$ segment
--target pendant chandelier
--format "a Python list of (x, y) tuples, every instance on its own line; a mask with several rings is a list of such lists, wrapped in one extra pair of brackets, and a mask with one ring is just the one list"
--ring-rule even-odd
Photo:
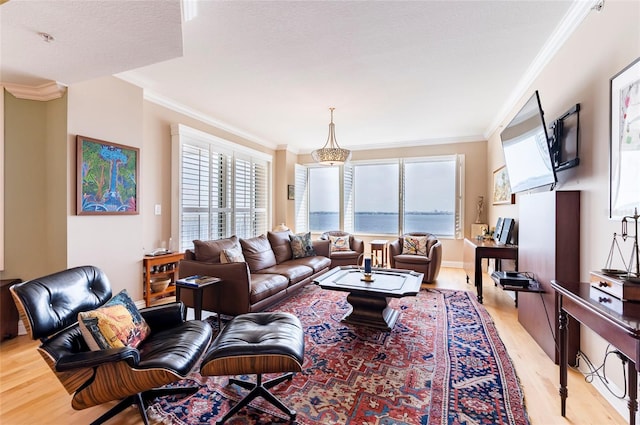
[(333, 112), (335, 108), (331, 107), (330, 109), (331, 113), (331, 121), (329, 125), (329, 133), (328, 138), (325, 144), (322, 148), (313, 151), (311, 154), (313, 160), (323, 165), (328, 165), (330, 166), (343, 164), (351, 158), (351, 151), (346, 149), (340, 148), (335, 138), (335, 125), (333, 122)]

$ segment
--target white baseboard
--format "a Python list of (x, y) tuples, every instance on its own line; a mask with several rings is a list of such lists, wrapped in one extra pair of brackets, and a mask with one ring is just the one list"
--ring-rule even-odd
[[(629, 416), (628, 401), (628, 397), (624, 399), (620, 399), (612, 395), (605, 385), (598, 379), (594, 379), (591, 383), (595, 388), (623, 418), (628, 420)], [(616, 394), (622, 394), (623, 390), (610, 381), (609, 384), (610, 389)], [(586, 376), (585, 370), (583, 368), (585, 363), (584, 360), (578, 368), (578, 369), (582, 374)], [(636, 412), (636, 423), (639, 423), (640, 419), (640, 412)], [(567, 403), (571, 403), (571, 398), (570, 395), (567, 399)], [(569, 387), (569, 395), (571, 393)]]

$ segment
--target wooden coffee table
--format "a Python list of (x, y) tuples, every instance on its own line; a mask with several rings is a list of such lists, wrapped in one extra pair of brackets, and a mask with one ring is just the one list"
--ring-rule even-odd
[(373, 282), (362, 281), (363, 273), (359, 268), (354, 266), (344, 266), (335, 268), (313, 281), (323, 289), (348, 292), (347, 299), (352, 309), (343, 317), (342, 321), (353, 324), (367, 326), (389, 331), (394, 327), (400, 312), (388, 306), (390, 299), (418, 295), (424, 274), (408, 270), (386, 269), (374, 269)]

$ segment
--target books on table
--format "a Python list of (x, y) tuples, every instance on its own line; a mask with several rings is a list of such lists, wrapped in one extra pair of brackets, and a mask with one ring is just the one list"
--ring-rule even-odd
[(184, 278), (178, 280), (177, 283), (188, 286), (197, 287), (208, 284), (218, 282), (222, 279), (210, 276), (202, 275), (195, 275)]

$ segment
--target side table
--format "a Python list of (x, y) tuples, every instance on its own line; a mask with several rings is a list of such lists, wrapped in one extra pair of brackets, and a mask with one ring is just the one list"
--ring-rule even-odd
[(388, 240), (377, 239), (370, 242), (371, 248), (371, 252), (373, 259), (373, 267), (379, 267), (386, 268), (387, 263), (388, 251), (387, 253), (388, 245)]
[[(221, 279), (212, 277), (201, 283), (195, 283), (197, 277), (192, 276), (176, 280), (176, 301), (183, 301), (183, 291), (189, 292), (193, 300), (194, 316), (196, 320), (201, 320), (202, 316), (202, 300), (204, 289), (212, 285), (214, 285), (222, 281)], [(221, 320), (219, 311), (216, 311), (219, 329), (221, 329)]]
[(9, 289), (11, 285), (22, 282), (22, 279), (2, 279), (0, 282), (0, 301), (1, 311), (0, 326), (1, 330), (0, 335), (0, 340), (9, 339), (18, 335), (18, 326), (19, 316)]

